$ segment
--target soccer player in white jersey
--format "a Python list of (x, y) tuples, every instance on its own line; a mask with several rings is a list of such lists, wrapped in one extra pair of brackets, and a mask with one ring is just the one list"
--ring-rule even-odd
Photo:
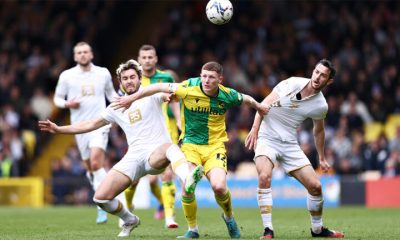
[[(82, 121), (91, 119), (98, 116), (100, 112), (106, 108), (106, 103), (105, 96), (111, 102), (117, 95), (112, 83), (111, 74), (106, 68), (97, 66), (92, 63), (93, 55), (91, 47), (87, 42), (78, 42), (74, 48), (74, 60), (78, 64), (74, 67), (66, 70), (61, 73), (55, 92), (54, 99), (54, 103), (58, 108), (70, 108), (70, 120), (72, 124)], [(108, 135), (111, 125), (108, 125), (95, 131), (82, 134), (75, 135), (76, 142), (87, 171), (87, 176), (92, 186), (95, 191), (106, 174), (104, 167), (105, 157), (105, 151), (108, 141)], [(107, 214), (102, 209), (98, 208), (96, 223), (102, 224), (107, 222)]]
[[(174, 176), (171, 168), (169, 166), (161, 175), (162, 185), (160, 190), (158, 176), (153, 175), (149, 176), (150, 189), (154, 196), (160, 204), (155, 213), (154, 217), (157, 219), (161, 219), (165, 218), (165, 226), (168, 228), (176, 228), (179, 226), (175, 219), (175, 212), (174, 208), (175, 200), (175, 191)], [(158, 58), (155, 47), (151, 45), (142, 45), (139, 50), (138, 55), (138, 60), (137, 60), (142, 67), (142, 73), (141, 86), (145, 86), (156, 83), (163, 82), (174, 82), (174, 79), (170, 73), (157, 69)], [(167, 131), (168, 129), (174, 143), (178, 143), (178, 128), (180, 128), (180, 113), (179, 102), (175, 101), (172, 101), (168, 103), (164, 103), (163, 110), (166, 121)], [(133, 185), (125, 190), (125, 197), (128, 208), (133, 209), (133, 204), (132, 202), (137, 185)]]
[[(203, 174), (201, 165), (189, 173), (189, 164), (178, 146), (172, 142), (165, 125), (165, 119), (162, 110), (162, 103), (170, 98), (170, 94), (158, 94), (150, 97), (144, 98), (132, 104), (130, 108), (125, 111), (119, 110), (115, 110), (109, 107), (102, 111), (101, 116), (94, 119), (76, 123), (71, 125), (63, 126), (58, 126), (49, 120), (43, 121), (39, 121), (39, 126), (40, 130), (53, 133), (78, 134), (93, 131), (114, 122), (118, 124), (125, 132), (129, 148), (125, 156), (109, 171), (104, 179), (96, 190), (93, 200), (99, 206), (108, 213), (116, 215), (124, 221), (119, 237), (127, 237), (133, 229), (139, 225), (139, 218), (133, 214), (115, 197), (133, 183), (138, 182), (141, 177), (147, 174), (157, 175), (161, 173), (171, 163), (174, 172), (179, 177), (187, 192), (192, 193), (197, 183)], [(135, 60), (130, 60), (125, 63), (121, 64), (117, 70), (117, 75), (125, 93), (130, 94), (137, 92), (140, 86), (141, 73), (140, 66)]]
[(272, 171), (275, 162), (279, 162), (285, 171), (299, 181), (307, 190), (307, 207), (310, 213), (312, 227), (311, 231), (312, 237), (321, 237), (340, 238), (345, 237), (343, 233), (331, 230), (323, 226), (322, 220), (323, 200), (321, 184), (309, 160), (301, 149), (297, 141), (296, 130), (305, 119), (311, 118), (314, 124), (313, 131), (315, 143), (319, 156), (319, 165), (325, 173), (330, 167), (324, 156), (325, 135), (324, 130), (324, 119), (328, 110), (328, 106), (321, 90), (332, 83), (336, 71), (333, 65), (329, 60), (323, 59), (317, 63), (310, 78), (291, 77), (279, 83), (262, 102), (271, 107), (267, 115), (261, 116), (257, 113), (254, 120), (253, 126), (246, 139), (245, 144), (249, 149), (255, 149), (255, 155), (254, 159), (258, 173), (258, 192), (257, 197), (265, 232), (261, 238), (268, 239), (274, 237), (272, 222), (272, 202), (271, 183)]

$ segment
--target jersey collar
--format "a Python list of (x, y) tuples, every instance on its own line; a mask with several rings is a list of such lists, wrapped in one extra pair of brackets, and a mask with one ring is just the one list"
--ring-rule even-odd
[(210, 96), (203, 91), (202, 85), (200, 82), (200, 88), (203, 94), (207, 96), (207, 97), (214, 98), (218, 97), (220, 88), (219, 87), (218, 85), (218, 90), (216, 95), (214, 96)]

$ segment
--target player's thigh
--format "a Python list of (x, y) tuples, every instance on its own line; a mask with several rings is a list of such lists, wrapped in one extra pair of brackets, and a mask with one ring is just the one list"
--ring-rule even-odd
[(104, 149), (97, 147), (94, 147), (90, 148), (90, 159), (91, 169), (94, 171), (98, 170), (98, 169), (103, 167), (105, 159), (105, 153)]
[(181, 150), (184, 154), (188, 162), (190, 162), (194, 164), (195, 165), (202, 165), (201, 156), (200, 152), (199, 151), (199, 146), (194, 144), (184, 143), (186, 144), (182, 144), (181, 149)]
[(314, 191), (315, 189), (320, 190), (320, 181), (316, 173), (310, 164), (299, 169), (298, 169), (291, 172), (289, 173), (298, 180), (306, 189), (310, 191)]
[(223, 169), (226, 175), (227, 169), (227, 164), (228, 158), (227, 160), (225, 145), (222, 143), (218, 143), (218, 144), (202, 146), (201, 155), (202, 153), (202, 158), (204, 162), (203, 165), (205, 174), (206, 174), (210, 171), (215, 168)]
[(126, 189), (131, 183), (131, 179), (127, 176), (120, 172), (114, 170), (110, 170), (107, 174), (103, 181), (100, 184), (95, 193), (95, 198), (97, 199), (106, 200), (110, 200), (114, 198), (120, 193)]
[(166, 153), (167, 149), (173, 144), (169, 143), (166, 143), (161, 145), (160, 145), (155, 148), (150, 155), (148, 161), (151, 167), (155, 169), (164, 169), (168, 166), (170, 162), (167, 160)]
[(129, 177), (132, 182), (136, 182), (142, 177), (148, 174), (159, 174), (165, 169), (158, 169), (152, 168), (149, 163), (149, 157), (154, 150), (154, 146), (149, 146), (148, 148), (136, 149), (129, 149), (125, 155), (118, 163), (114, 165), (112, 169), (121, 173)]

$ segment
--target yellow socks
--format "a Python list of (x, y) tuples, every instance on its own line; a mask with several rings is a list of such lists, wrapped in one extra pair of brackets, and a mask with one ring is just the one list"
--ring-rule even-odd
[(136, 190), (136, 186), (131, 186), (124, 190), (125, 196), (126, 201), (127, 207), (130, 211), (133, 207), (133, 198)]
[(215, 198), (219, 206), (223, 209), (225, 216), (229, 218), (232, 217), (233, 213), (232, 210), (231, 197), (229, 189), (226, 194), (224, 196), (220, 197), (219, 197), (215, 195)]
[(162, 183), (162, 186), (161, 191), (164, 208), (165, 218), (172, 217), (174, 216), (174, 212), (175, 194), (175, 185), (173, 181), (166, 181)]
[(190, 197), (186, 197), (182, 196), (182, 206), (185, 217), (187, 222), (189, 226), (189, 228), (193, 229), (197, 227), (197, 203), (195, 199), (195, 196)]
[(163, 203), (161, 194), (161, 190), (159, 185), (157, 181), (156, 183), (152, 184), (150, 184), (151, 191), (154, 196), (158, 201), (161, 206)]

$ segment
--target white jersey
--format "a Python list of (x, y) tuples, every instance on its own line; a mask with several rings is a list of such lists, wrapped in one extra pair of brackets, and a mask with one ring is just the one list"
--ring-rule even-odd
[(296, 99), (296, 94), (298, 93), (309, 83), (310, 79), (297, 77), (292, 77), (279, 83), (273, 90), (273, 92), (277, 93), (279, 97), (278, 101), (274, 103), (271, 109), (262, 121), (259, 133), (259, 137), (274, 140), (278, 140), (291, 143), (297, 143), (297, 137), (296, 133), (297, 129), (304, 120), (308, 118), (315, 119), (324, 119), (328, 110), (328, 105), (321, 91), (316, 94), (299, 100)]
[(96, 118), (106, 107), (105, 95), (110, 102), (114, 99), (113, 98), (118, 96), (114, 89), (111, 78), (110, 72), (105, 68), (91, 64), (90, 71), (82, 71), (78, 65), (62, 72), (59, 78), (55, 93), (55, 95), (63, 98), (67, 97), (67, 101), (73, 98), (80, 102), (80, 107), (76, 109), (70, 108), (71, 116), (71, 124), (82, 121)]
[(129, 151), (138, 150), (146, 148), (151, 145), (157, 144), (172, 143), (171, 139), (166, 127), (164, 115), (162, 109), (162, 94), (156, 94), (133, 102), (129, 108), (123, 112), (120, 110), (114, 110), (109, 106), (102, 112), (101, 116), (110, 123), (115, 122), (122, 128), (125, 133), (129, 147)]

